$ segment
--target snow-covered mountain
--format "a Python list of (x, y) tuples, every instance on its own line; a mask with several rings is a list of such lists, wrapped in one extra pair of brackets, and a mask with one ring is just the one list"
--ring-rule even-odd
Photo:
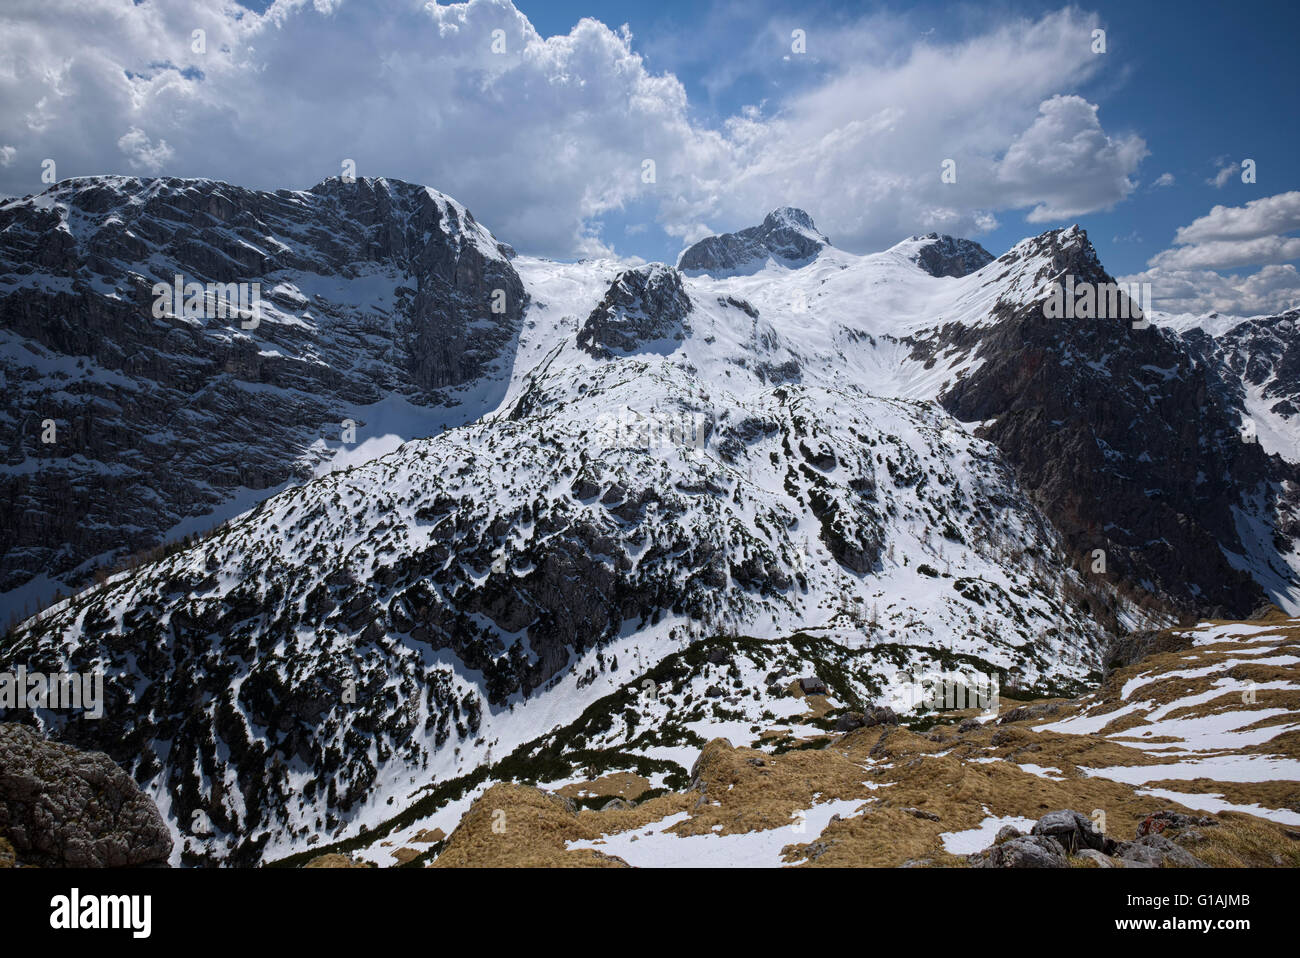
[(1230, 318), (1214, 315), (1198, 322), (1180, 324), (1185, 336), (1193, 347), (1209, 351), (1215, 360), (1227, 366), (1236, 374), (1239, 390), (1234, 403), (1242, 413), (1241, 427), (1247, 437), (1259, 443), (1265, 452), (1278, 455), (1294, 463), (1300, 455), (1300, 310), (1290, 310), (1279, 315), (1248, 318)]
[[(777, 646), (799, 633), (846, 651), (866, 693), (907, 669), (954, 658), (1028, 687), (1060, 687), (1096, 672), (1107, 636), (1194, 609), (1250, 610), (1264, 599), (1298, 607), (1295, 465), (1239, 435), (1247, 371), (1172, 329), (1113, 320), (1048, 320), (1042, 306), (1061, 277), (1109, 281), (1082, 229), (1049, 230), (994, 260), (975, 243), (931, 234), (864, 257), (834, 248), (802, 210), (776, 210), (757, 228), (700, 241), (674, 267), (516, 257), (442, 194), (391, 181), (328, 182), (306, 193), (249, 193), (220, 183), (74, 181), (4, 207), (6, 374), (25, 383), (11, 398), (13, 423), (68, 394), (115, 422), (136, 423), (137, 393), (158, 396), (183, 364), (208, 372), (238, 344), (288, 376), (253, 390), (244, 366), (220, 379), (220, 409), (250, 391), (271, 404), (238, 406), (255, 422), (173, 417), (197, 464), (151, 455), (147, 415), (94, 462), (148, 461), (107, 492), (82, 479), (106, 540), (136, 526), (155, 474), (174, 481), (155, 509), (213, 506), (198, 494), (216, 462), (234, 469), (233, 431), (279, 469), (257, 487), (287, 486), (209, 535), (58, 604), (14, 630), (1, 655), (36, 670), (104, 668), (108, 706), (99, 723), (40, 710), (38, 720), (64, 739), (110, 752), (156, 798), (176, 833), (179, 861), (255, 862), (302, 850), (320, 837), (347, 838), (403, 812), (430, 783), (481, 783), (488, 770), (703, 635), (745, 636)], [(248, 344), (230, 323), (151, 319), (140, 292), (202, 248), (287, 288)], [(407, 402), (414, 426), (397, 449), (300, 482), (291, 475), (326, 421), (367, 404)], [(6, 551), (7, 568), (33, 574), (56, 553), (94, 550), (47, 518)], [(11, 503), (47, 497), (31, 438), (6, 473)], [(47, 362), (67, 365), (86, 337), (98, 347), (87, 374), (48, 398)], [(87, 331), (49, 346), (37, 318), (58, 312)], [(120, 336), (144, 337), (156, 350), (137, 366), (112, 351)], [(96, 237), (112, 227), (130, 254), (96, 254)], [(300, 393), (315, 397), (314, 416), (295, 420), (283, 404)], [(83, 252), (48, 265), (40, 251), (53, 241)], [(510, 309), (490, 311), (499, 288)]]
[(797, 265), (808, 261), (830, 245), (830, 241), (817, 230), (810, 216), (804, 211), (784, 206), (770, 213), (760, 225), (736, 232), (704, 238), (685, 250), (679, 258), (677, 266), (679, 270), (703, 272), (714, 275), (758, 270), (772, 261)]
[[(44, 193), (0, 204), (0, 373), (6, 386), (0, 414), (8, 429), (0, 482), (5, 546), (0, 564), (0, 612), (36, 611), (54, 595), (85, 584), (95, 571), (169, 539), (203, 530), (340, 456), (362, 458), (393, 448), (399, 441), (473, 419), (498, 399), (513, 354), (525, 297), (508, 248), (497, 242), (461, 205), (434, 190), (384, 179), (328, 180), (307, 191), (255, 192), (215, 181), (94, 177), (64, 181)], [(196, 316), (170, 301), (158, 309), (154, 284), (174, 285), (258, 283), (261, 303), (256, 325), (248, 316)]]

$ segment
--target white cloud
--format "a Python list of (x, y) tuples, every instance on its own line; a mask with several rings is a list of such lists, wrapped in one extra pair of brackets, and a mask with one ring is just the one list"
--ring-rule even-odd
[(1239, 316), (1275, 315), (1300, 305), (1300, 275), (1292, 264), (1266, 266), (1250, 276), (1224, 275), (1212, 270), (1152, 268), (1140, 273), (1119, 278), (1120, 283), (1151, 282), (1153, 306), (1163, 311), (1201, 315), (1212, 312)]
[(155, 174), (163, 171), (168, 161), (174, 157), (174, 151), (165, 140), (160, 140), (158, 144), (153, 144), (145, 133), (137, 127), (132, 127), (127, 133), (120, 137), (117, 144), (133, 169), (146, 171)]
[(1207, 184), (1215, 186), (1217, 188), (1223, 188), (1238, 172), (1238, 166), (1230, 161), (1227, 165), (1221, 166), (1214, 176), (1206, 180)]
[(1148, 152), (1142, 139), (1133, 135), (1114, 140), (1103, 132), (1097, 116), (1098, 108), (1077, 96), (1055, 96), (1041, 104), (1038, 118), (1015, 140), (997, 168), (998, 181), (1006, 187), (1013, 205), (1037, 204), (1027, 217), (1030, 223), (1052, 222), (1112, 205), (1125, 198), (1136, 186), (1130, 178)]
[(0, 148), (0, 167), (8, 167), (12, 165), (16, 158), (17, 152), (14, 146), (6, 145)]
[(1300, 229), (1300, 191), (1291, 191), (1253, 200), (1240, 207), (1214, 206), (1210, 213), (1179, 229), (1176, 234), (1175, 243), (1183, 244), (1222, 240), (1236, 240), (1251, 239), (1284, 233)]
[(1148, 261), (1148, 266), (1172, 269), (1222, 269), (1248, 265), (1277, 264), (1300, 258), (1300, 238), (1282, 235), (1300, 228), (1300, 190), (1257, 199), (1239, 207), (1215, 206), (1208, 214), (1177, 230), (1175, 236), (1175, 247), (1159, 253)]
[[(54, 157), (61, 176), (119, 172), (215, 177), (258, 188), (303, 187), (340, 172), (344, 159), (356, 160), (358, 175), (385, 175), (426, 183), (464, 200), (495, 233), (521, 250), (563, 257), (607, 253), (599, 220), (633, 205), (654, 210), (663, 229), (685, 241), (708, 232), (750, 225), (781, 204), (804, 206), (837, 244), (852, 249), (879, 248), (914, 232), (933, 229), (977, 235), (1006, 211), (1028, 209), (1031, 222), (1046, 222), (1112, 206), (1127, 195), (1146, 147), (1138, 137), (1106, 134), (1094, 105), (1067, 93), (1101, 68), (1089, 45), (1096, 18), (1074, 10), (991, 25), (955, 44), (933, 45), (907, 19), (882, 15), (809, 35), (817, 69), (786, 85), (780, 102), (762, 102), (712, 126), (700, 121), (677, 77), (650, 71), (628, 33), (587, 18), (561, 36), (543, 38), (509, 0), (396, 6), (380, 15), (354, 0), (278, 0), (261, 16), (221, 0), (155, 0), (135, 6), (112, 0), (10, 0), (0, 41), (0, 115), (15, 119), (8, 134), (19, 157)], [(751, 63), (770, 56), (773, 70), (788, 69), (789, 27), (768, 24), (744, 53)], [(0, 169), (0, 192), (41, 190), (39, 165), (14, 162)], [(956, 160), (957, 183), (940, 182), (940, 163)], [(642, 182), (642, 160), (656, 160), (656, 182)], [(191, 32), (206, 30), (206, 53), (192, 51)], [(493, 53), (494, 30), (504, 30), (505, 53)]]
[[(665, 204), (665, 228), (689, 241), (696, 233), (748, 225), (764, 212), (783, 203), (806, 208), (836, 244), (850, 249), (879, 248), (916, 231), (934, 230), (973, 235), (997, 226), (997, 211), (1029, 208), (1034, 223), (1112, 206), (1134, 188), (1130, 178), (1146, 149), (1138, 137), (1110, 138), (1101, 130), (1095, 107), (1076, 96), (1055, 97), (1061, 86), (1083, 81), (1099, 67), (1089, 45), (1094, 19), (1069, 10), (1034, 21), (1015, 20), (959, 44), (941, 47), (919, 42), (904, 24), (874, 19), (858, 30), (838, 30), (833, 42), (846, 50), (845, 66), (822, 84), (787, 101), (777, 110), (733, 119), (726, 129), (732, 164), (721, 166), (716, 178), (698, 177), (694, 189), (682, 189)], [(942, 182), (943, 160), (955, 161), (956, 183)], [(853, 49), (891, 52), (851, 58)]]
[(1232, 268), (1241, 266), (1274, 263), (1281, 263), (1300, 258), (1300, 237), (1267, 236), (1245, 240), (1214, 241), (1176, 248), (1164, 251), (1151, 258), (1148, 265), (1172, 268)]
[(1175, 178), (1172, 173), (1166, 172), (1156, 178), (1152, 185), (1159, 188), (1170, 187), (1175, 184)]
[[(1283, 235), (1300, 228), (1300, 190), (1260, 198), (1237, 207), (1219, 205), (1175, 232), (1175, 246), (1148, 259), (1148, 270), (1125, 280), (1152, 282), (1153, 299), (1158, 307), (1172, 312), (1217, 312), (1238, 315), (1277, 313), (1300, 303), (1300, 283), (1295, 266), (1287, 261), (1300, 259), (1300, 237)], [(1249, 275), (1224, 275), (1218, 271), (1256, 265), (1264, 267)]]

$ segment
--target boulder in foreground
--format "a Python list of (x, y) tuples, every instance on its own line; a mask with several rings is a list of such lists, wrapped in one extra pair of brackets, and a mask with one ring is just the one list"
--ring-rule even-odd
[(166, 866), (174, 841), (154, 801), (143, 793), (131, 777), (102, 752), (83, 752), (64, 744), (49, 741), (27, 726), (0, 722), (0, 833), (12, 846), (21, 864), (51, 867), (93, 867)]

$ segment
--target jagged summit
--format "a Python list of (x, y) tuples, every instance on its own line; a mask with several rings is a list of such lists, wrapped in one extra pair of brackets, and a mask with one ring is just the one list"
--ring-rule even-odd
[(1043, 259), (1059, 274), (1067, 271), (1104, 273), (1104, 269), (1085, 229), (1076, 225), (1047, 230), (1035, 236), (1023, 239), (997, 260), (1004, 263), (1025, 262), (1036, 259)]
[(774, 210), (767, 215), (763, 221), (762, 228), (769, 230), (775, 230), (784, 228), (800, 231), (829, 245), (829, 240), (818, 231), (810, 215), (802, 209), (786, 206)]
[(805, 211), (791, 207), (781, 207), (768, 214), (760, 225), (736, 232), (708, 237), (694, 244), (680, 255), (677, 266), (684, 271), (698, 271), (713, 274), (750, 271), (759, 268), (771, 259), (792, 263), (802, 263), (816, 256), (822, 249), (831, 245), (830, 240), (817, 230), (812, 218)]

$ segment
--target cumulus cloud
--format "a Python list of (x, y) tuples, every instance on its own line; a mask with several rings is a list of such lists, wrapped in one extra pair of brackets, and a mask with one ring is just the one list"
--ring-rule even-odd
[(1228, 268), (1265, 263), (1280, 263), (1300, 258), (1300, 237), (1269, 236), (1244, 240), (1214, 241), (1176, 248), (1160, 252), (1149, 261), (1149, 265), (1173, 268)]
[(1245, 240), (1284, 233), (1300, 229), (1300, 191), (1290, 191), (1251, 201), (1240, 207), (1214, 206), (1210, 213), (1179, 229), (1176, 234), (1175, 243), (1183, 244), (1222, 240), (1226, 241)]
[(1279, 264), (1300, 258), (1300, 237), (1282, 235), (1300, 228), (1300, 191), (1292, 191), (1258, 199), (1239, 207), (1216, 205), (1208, 214), (1177, 230), (1175, 236), (1175, 247), (1161, 252), (1148, 261), (1148, 266), (1172, 269), (1219, 269), (1262, 264)]
[[(760, 102), (711, 124), (700, 120), (676, 76), (650, 70), (628, 31), (585, 18), (565, 34), (544, 38), (509, 0), (397, 6), (380, 16), (354, 0), (277, 0), (261, 15), (222, 0), (156, 0), (132, 6), (113, 0), (10, 0), (0, 41), (0, 112), (12, 121), (7, 136), (20, 160), (0, 167), (0, 192), (40, 191), (39, 157), (55, 158), (60, 176), (115, 172), (217, 177), (260, 188), (303, 187), (341, 172), (344, 160), (355, 160), (358, 175), (386, 175), (426, 183), (456, 196), (502, 238), (524, 251), (563, 257), (608, 253), (601, 218), (636, 205), (684, 243), (707, 232), (745, 227), (779, 204), (804, 206), (839, 246), (876, 249), (922, 229), (977, 235), (1016, 210), (1041, 223), (1109, 207), (1127, 196), (1146, 147), (1138, 136), (1107, 134), (1096, 106), (1069, 92), (1101, 68), (1089, 45), (1096, 18), (1073, 10), (988, 26), (958, 42), (933, 44), (903, 18), (882, 14), (808, 37), (818, 68), (807, 82), (786, 84), (780, 101)], [(791, 70), (788, 28), (772, 26), (755, 33), (747, 57)], [(955, 161), (956, 183), (940, 179), (944, 159)], [(652, 181), (643, 176), (647, 158), (656, 164)]]
[(1250, 276), (1227, 275), (1211, 270), (1154, 268), (1118, 279), (1121, 283), (1146, 282), (1151, 284), (1153, 306), (1163, 311), (1201, 315), (1212, 312), (1240, 316), (1275, 315), (1300, 305), (1300, 275), (1293, 264), (1266, 266)]
[[(1157, 254), (1148, 261), (1149, 270), (1124, 280), (1151, 282), (1154, 305), (1166, 311), (1196, 313), (1218, 312), (1233, 315), (1275, 314), (1300, 304), (1300, 277), (1290, 260), (1300, 259), (1300, 237), (1284, 235), (1300, 228), (1300, 190), (1260, 198), (1236, 207), (1215, 205), (1209, 213), (1176, 230), (1174, 247)], [(1263, 264), (1254, 274), (1224, 274), (1219, 271)]]
[(1007, 190), (1013, 206), (1036, 204), (1027, 217), (1029, 222), (1051, 222), (1113, 205), (1128, 196), (1136, 185), (1130, 178), (1148, 152), (1143, 140), (1135, 135), (1113, 139), (1102, 130), (1096, 106), (1077, 96), (1055, 96), (1040, 105), (1038, 118), (1015, 140), (999, 164), (996, 176)]
[(168, 161), (174, 157), (174, 150), (162, 139), (157, 145), (153, 144), (145, 133), (137, 127), (133, 127), (118, 140), (118, 147), (127, 158), (130, 165), (133, 169), (157, 173), (164, 169)]
[(1161, 188), (1175, 185), (1175, 178), (1172, 173), (1164, 172), (1151, 184), (1155, 187)]

